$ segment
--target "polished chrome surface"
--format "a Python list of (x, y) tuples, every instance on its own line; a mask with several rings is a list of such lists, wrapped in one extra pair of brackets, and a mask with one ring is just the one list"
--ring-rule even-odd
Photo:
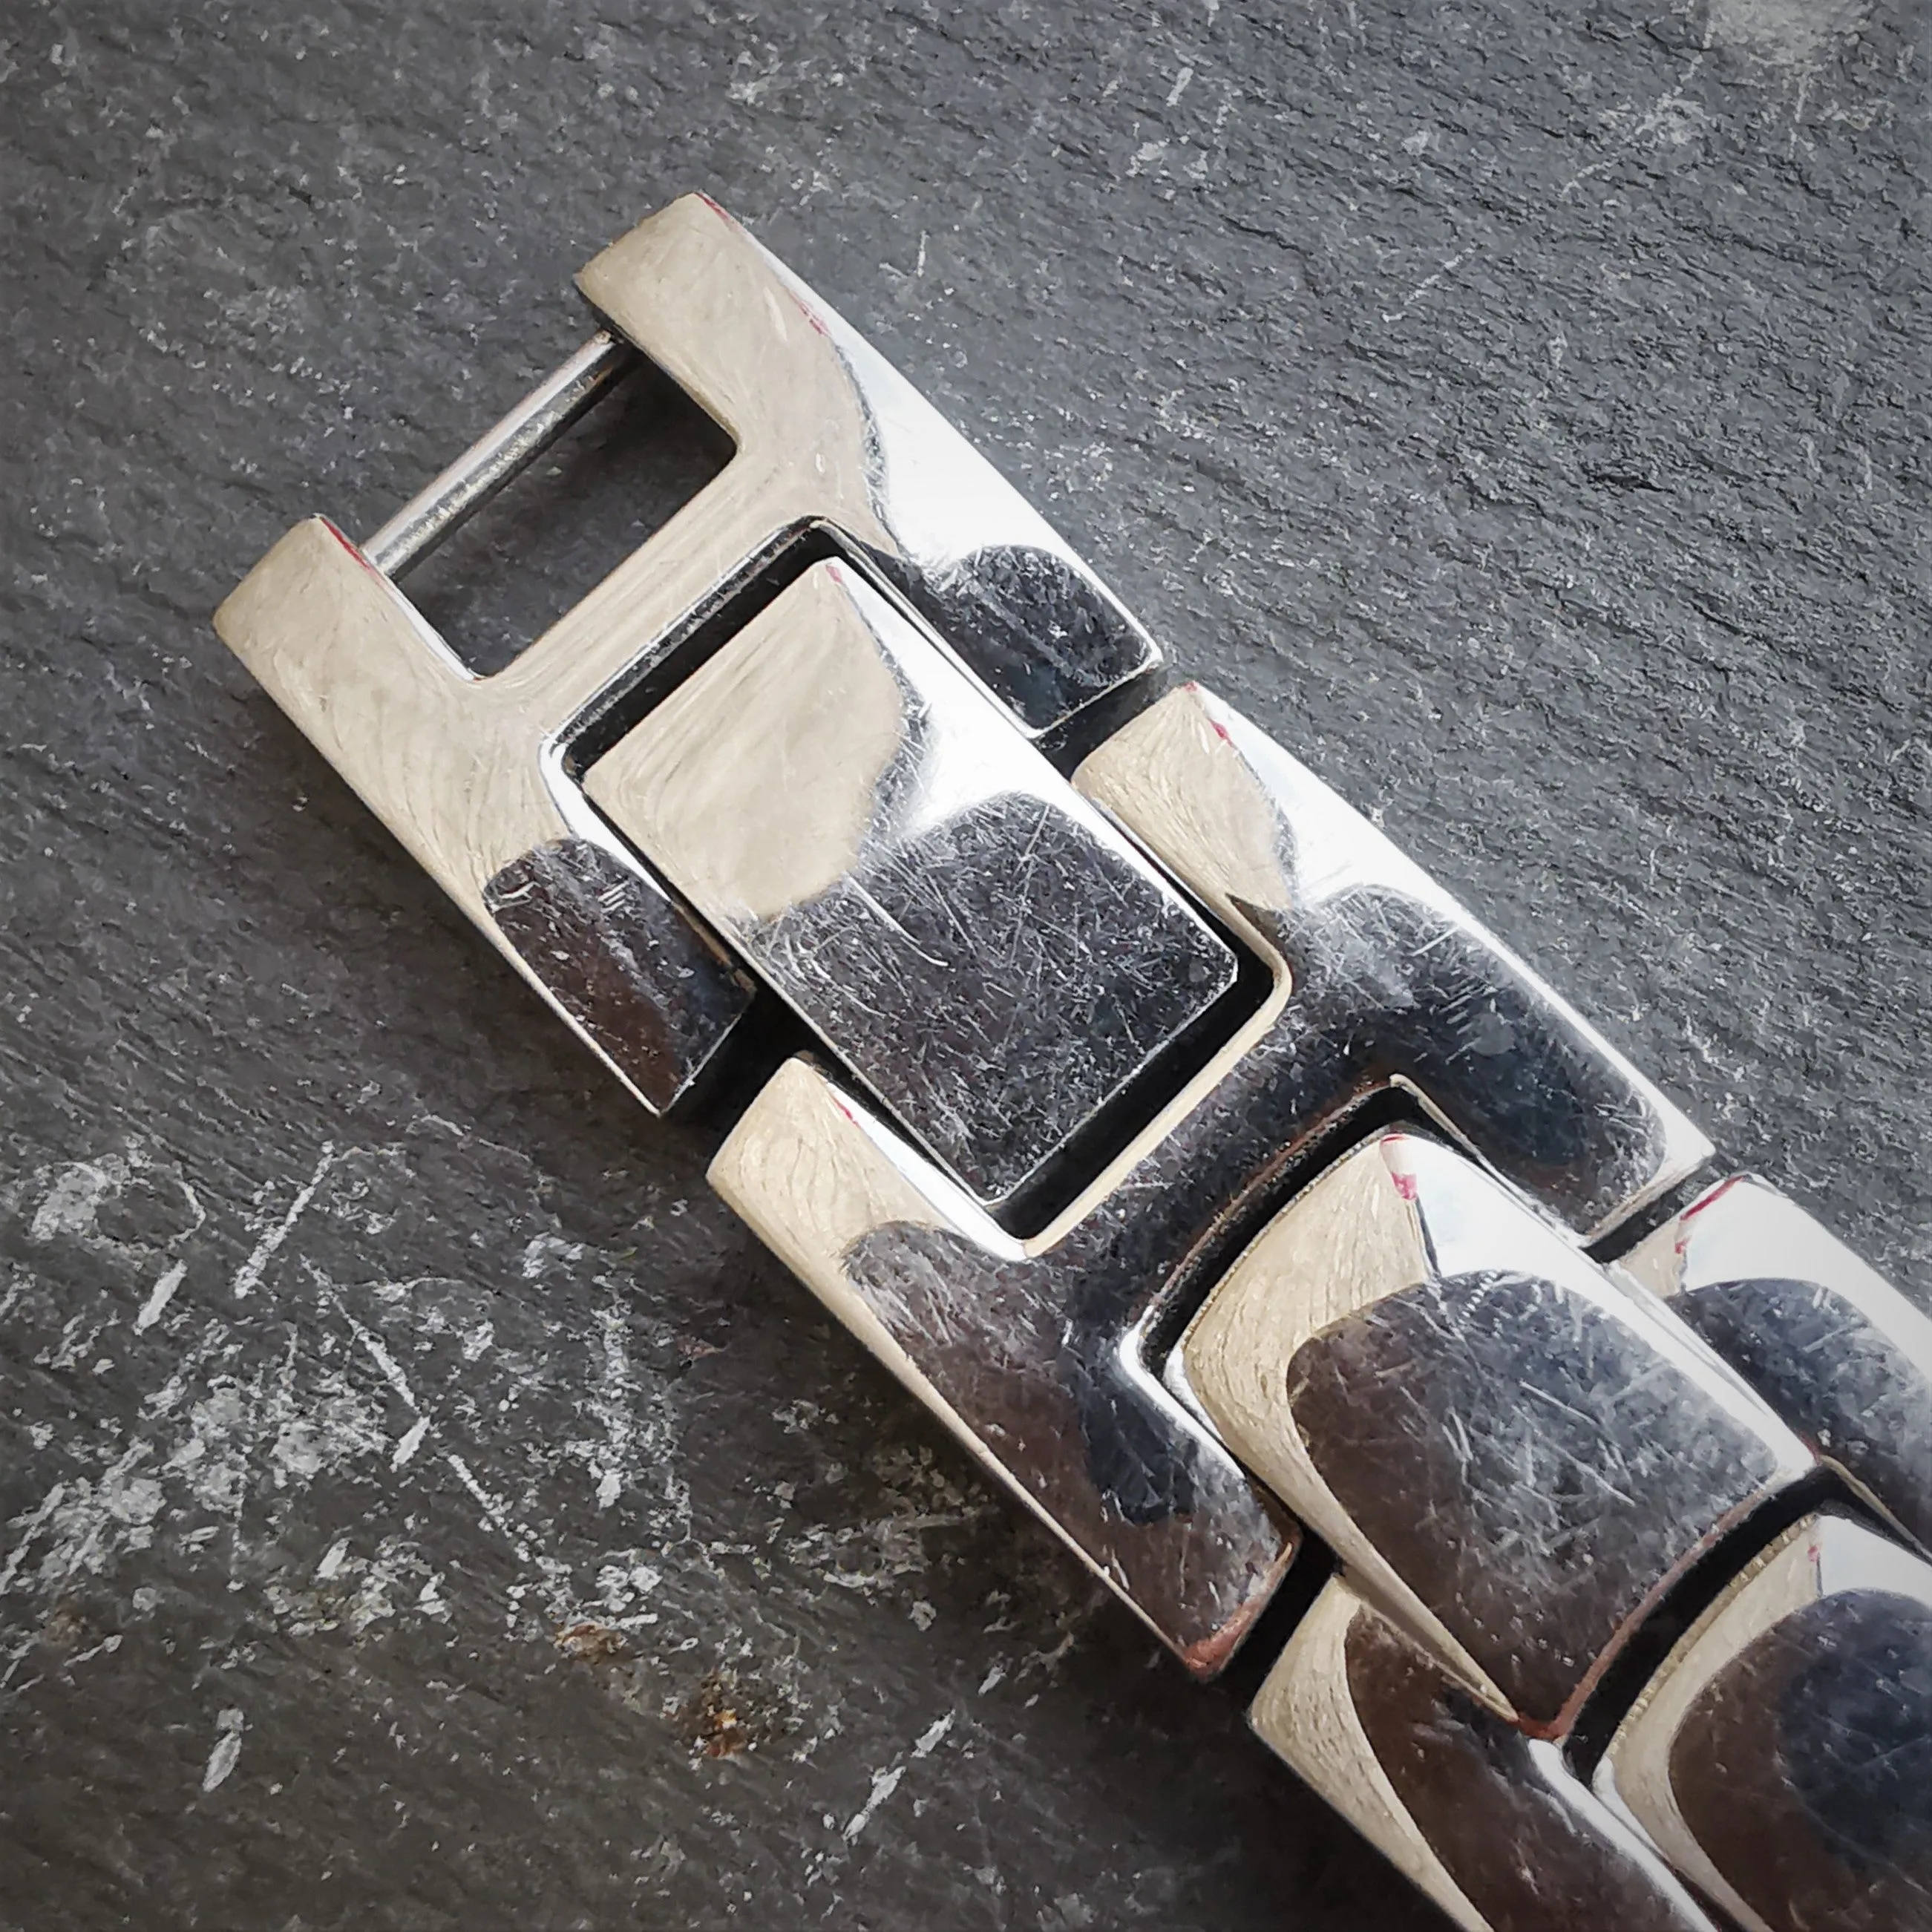
[(392, 577), (400, 574), (485, 504), (584, 413), (616, 379), (635, 365), (635, 352), (607, 331), (600, 330), (364, 543), (362, 552), (376, 569)]
[(1156, 1372), (1162, 1326), (1181, 1299), (1204, 1289), (1280, 1198), (1294, 1162), (1360, 1102), (1400, 1081), (1577, 1239), (1616, 1220), (1701, 1162), (1707, 1145), (1665, 1100), (1388, 842), (1252, 728), (1196, 687), (1174, 693), (1090, 757), (1075, 779), (1271, 967), (1272, 994), (1046, 1228), (1016, 1240), (824, 1069), (795, 1060), (750, 1105), (712, 1168), (718, 1190), (823, 1298), (1044, 1514), (1181, 1654), (1203, 1671), (1225, 1661), (1278, 1574), (1289, 1542), (1211, 1431)]
[(1469, 1697), (1428, 1652), (1376, 1609), (1344, 1575), (1330, 1579), (1294, 1631), (1249, 1714), (1256, 1734), (1468, 1932), (1715, 1932), (1710, 1920), (1640, 1834), (1590, 1793), (1554, 1745), (1526, 1737)]
[(1330, 1166), (1266, 1227), (1222, 1279), (1188, 1328), (1180, 1346), (1192, 1390), (1235, 1455), (1336, 1552), (1359, 1586), (1500, 1714), (1533, 1736), (1561, 1736), (1609, 1662), (1671, 1583), (1752, 1510), (1814, 1466), (1807, 1448), (1748, 1388), (1653, 1299), (1620, 1285), (1464, 1156), (1426, 1135), (1389, 1131), (1364, 1142)]
[[(710, 1168), (712, 1185), (842, 1321), (1198, 1675), (1210, 1676), (1226, 1663), (1279, 1581), (1295, 1546), (1294, 1528), (1262, 1496), (1208, 1429), (1177, 1404), (1147, 1367), (1136, 1320), (1160, 1286), (1161, 1274), (1124, 1269), (1150, 1235), (1163, 1252), (1178, 1232), (1170, 1226), (1136, 1226), (1130, 1204), (1102, 1208), (1053, 1247), (1012, 1237), (856, 1096), (807, 1059), (788, 1060), (745, 1112)], [(1122, 1252), (1108, 1268), (1110, 1237)]]
[(1927, 1548), (1932, 1549), (1932, 1320), (1796, 1204), (1754, 1176), (1726, 1179), (1636, 1247), (1623, 1265), (1660, 1295), (1761, 1392), (1768, 1402)]
[(979, 1201), (1010, 1204), (1100, 1113), (1234, 986), (1237, 964), (1230, 950), (1106, 818), (1076, 792), (920, 627), (843, 565), (825, 562), (796, 581), (590, 770), (586, 789), (613, 823)]
[[(716, 1053), (750, 999), (732, 968), (668, 900), (662, 886), (610, 831), (537, 734), (532, 714), (501, 699), (500, 680), (476, 679), (447, 648), (395, 586), (329, 524), (311, 518), (285, 535), (220, 608), (217, 628), (278, 702), (439, 884), (645, 1106), (660, 1112), (690, 1087)], [(532, 880), (559, 873), (554, 916), (526, 902)], [(572, 887), (594, 878), (589, 901)]]
[(1647, 1834), (1672, 1864), (1750, 1932), (1926, 1932), (1932, 1925), (1932, 1566), (1864, 1524), (1831, 1511), (1802, 1520), (1770, 1546), (1715, 1602), (1678, 1643), (1613, 1737), (1595, 1781), (1607, 1801)]
[(1235, 1065), (1178, 1132), (1200, 1144), (1202, 1213), (1213, 1197), (1233, 1208), (1265, 1187), (1283, 1158), (1371, 1095), (1401, 1093), (1579, 1239), (1594, 1239), (1699, 1169), (1712, 1151), (1706, 1138), (1569, 1005), (1374, 827), (1281, 748), (1208, 691), (1192, 684), (1172, 692), (1092, 753), (1075, 778), (1268, 964), (1276, 988)]
[[(592, 260), (578, 279), (590, 302), (728, 429), (738, 446), (737, 459), (689, 508), (684, 542), (701, 548), (722, 578), (794, 527), (825, 525), (928, 620), (1030, 735), (1052, 731), (1084, 707), (1153, 670), (1160, 656), (1144, 629), (1017, 492), (852, 328), (711, 202), (692, 195), (648, 220)], [(648, 544), (551, 633), (558, 650), (585, 652), (586, 670), (650, 648), (634, 613), (656, 609), (659, 563)]]
[[(312, 518), (289, 530), (221, 606), (215, 620), (223, 638), (397, 836), (473, 918), (480, 914), (482, 884), (513, 859), (572, 830), (568, 802), (547, 784), (532, 718), (506, 710), (496, 695), (500, 682), (471, 674), (392, 582), (328, 522)], [(595, 816), (586, 808), (577, 816), (587, 826)]]
[(850, 329), (712, 203), (692, 195), (654, 215), (586, 269), (583, 285), (624, 338), (644, 350), (730, 431), (737, 451), (720, 475), (502, 671), (479, 679), (463, 664), (388, 577), (536, 448), (624, 356), (593, 341), (381, 532), (366, 554), (320, 517), (295, 526), (216, 614), (222, 638), (415, 856), (644, 1105), (661, 1112), (690, 1089), (732, 1032), (747, 998), (734, 970), (585, 800), (574, 772), (576, 749), (695, 628), (728, 605), (801, 532), (861, 558), (936, 626), (1029, 735), (1046, 733), (1153, 669), (1160, 658), (1148, 636), (1031, 508)]

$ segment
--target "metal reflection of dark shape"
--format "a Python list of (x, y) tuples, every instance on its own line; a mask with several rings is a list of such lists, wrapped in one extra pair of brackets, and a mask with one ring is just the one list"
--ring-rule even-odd
[(1789, 1423), (1868, 1488), (1921, 1542), (1932, 1547), (1932, 1362), (1919, 1362), (1849, 1299), (1804, 1280), (1762, 1279), (1712, 1282), (1678, 1297), (1674, 1309), (1739, 1371)]
[(1153, 659), (1153, 646), (1138, 624), (1090, 577), (1064, 556), (1033, 545), (995, 544), (980, 548), (950, 564), (872, 551), (877, 566), (1030, 730), (1045, 731), (1141, 674)]
[(704, 942), (677, 906), (604, 848), (584, 839), (567, 839), (536, 848), (497, 873), (484, 886), (484, 904), (506, 940), (555, 999), (654, 1108), (666, 1108), (701, 1071), (749, 1003), (750, 990), (742, 979)]
[(1124, 1373), (1115, 1351), (1082, 1352), (1070, 1346), (1062, 1368), (1073, 1399), (1088, 1476), (1094, 1488), (1124, 1522), (1140, 1526), (1190, 1514), (1195, 1508), (1198, 1445), (1192, 1437), (1175, 1435), (1163, 1418), (1147, 1406), (1137, 1386)]
[(1653, 1339), (1606, 1306), (1558, 1284), (1500, 1270), (1433, 1279), (1359, 1310), (1302, 1346), (1288, 1367), (1286, 1396), (1297, 1430), (1322, 1478), (1354, 1522), (1529, 1723), (1552, 1722), (1644, 1598), (1777, 1471), (1775, 1453), (1684, 1372), (1660, 1359)]
[[(1301, 1026), (1298, 1055), (1319, 1055), (1331, 1082), (1353, 1094), (1398, 1078), (1415, 1088), (1493, 1165), (1574, 1226), (1587, 1226), (1609, 1211), (1655, 1163), (1654, 1116), (1639, 1091), (1553, 1012), (1544, 988), (1504, 964), (1477, 934), (1386, 888), (1366, 886), (1340, 894), (1294, 922), (1256, 912), (1249, 914), (1279, 946), (1293, 971)], [(1312, 1100), (1317, 1090), (1312, 1077), (1298, 1074), (1297, 1083)]]
[(1859, 1594), (1844, 1600), (1827, 1646), (1794, 1674), (1784, 1698), (1780, 1756), (1790, 1768), (1792, 1785), (1826, 1842), (1855, 1870), (1872, 1874), (1895, 1868), (1932, 1893), (1932, 1608), (1903, 1600)]
[(1803, 1606), (1747, 1646), (1694, 1700), (1670, 1753), (1670, 1785), (1686, 1826), (1723, 1876), (1775, 1932), (1928, 1932), (1932, 1927), (1932, 1604), (1886, 1591), (1846, 1591)]
[(869, 851), (843, 880), (765, 925), (752, 946), (762, 969), (928, 1148), (982, 1199), (1001, 1202), (1012, 1193), (1234, 982), (1235, 964), (1230, 951), (1175, 894), (1048, 800), (1007, 794), (972, 802), (920, 836)]
[(1118, 1577), (1134, 1603), (1195, 1668), (1210, 1671), (1223, 1661), (1257, 1604), (1256, 1592), (1285, 1554), (1285, 1534), (1264, 1501), (1226, 1451), (1165, 1409), (1123, 1365), (1115, 1335), (1069, 1323), (1058, 1274), (1043, 1264), (995, 1265), (944, 1231), (895, 1222), (866, 1239), (846, 1264), (881, 1321), (912, 1352), (940, 1397), (971, 1428), (1022, 1492), (1049, 1510), (1056, 1524), (1107, 1575)]

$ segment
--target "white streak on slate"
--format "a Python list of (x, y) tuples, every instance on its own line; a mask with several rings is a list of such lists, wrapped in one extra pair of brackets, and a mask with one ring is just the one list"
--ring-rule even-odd
[(80, 1234), (92, 1230), (101, 1204), (124, 1184), (128, 1174), (128, 1162), (116, 1155), (94, 1161), (78, 1160), (62, 1169), (33, 1215), (28, 1237), (35, 1243), (47, 1242), (62, 1234)]
[(856, 1842), (882, 1804), (895, 1792), (904, 1774), (905, 1765), (903, 1761), (872, 1774), (872, 1791), (865, 1804), (844, 1826), (842, 1834), (847, 1843)]
[(896, 1792), (904, 1778), (910, 1761), (926, 1759), (952, 1727), (956, 1714), (948, 1711), (925, 1730), (912, 1747), (909, 1759), (900, 1759), (889, 1767), (872, 1774), (872, 1790), (864, 1804), (844, 1826), (842, 1836), (848, 1844), (854, 1842), (861, 1835), (880, 1809)]
[(213, 1792), (230, 1775), (239, 1756), (245, 1723), (244, 1714), (239, 1708), (224, 1708), (217, 1718), (218, 1738), (211, 1752), (202, 1778), (201, 1789), (204, 1793)]
[(158, 1279), (147, 1300), (135, 1318), (134, 1327), (136, 1332), (145, 1332), (158, 1321), (184, 1280), (186, 1271), (185, 1262), (177, 1262)]
[(232, 1279), (236, 1299), (244, 1299), (259, 1286), (267, 1264), (286, 1242), (298, 1221), (310, 1204), (334, 1161), (335, 1152), (334, 1142), (325, 1142), (318, 1162), (307, 1182), (298, 1190), (282, 1220), (265, 1234)]
[(614, 1307), (596, 1311), (602, 1341), (602, 1370), (598, 1393), (590, 1406), (606, 1430), (609, 1445), (609, 1458), (598, 1471), (597, 1508), (602, 1511), (617, 1502), (634, 1444), (635, 1428), (632, 1406), (635, 1394), (629, 1361), (626, 1319), (622, 1309)]

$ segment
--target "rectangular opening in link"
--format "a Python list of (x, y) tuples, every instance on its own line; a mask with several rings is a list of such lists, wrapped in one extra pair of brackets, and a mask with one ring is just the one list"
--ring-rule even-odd
[(477, 512), (406, 569), (400, 580), (406, 595), (466, 667), (481, 676), (501, 671), (724, 471), (735, 451), (730, 435), (662, 371), (640, 356), (584, 413)]

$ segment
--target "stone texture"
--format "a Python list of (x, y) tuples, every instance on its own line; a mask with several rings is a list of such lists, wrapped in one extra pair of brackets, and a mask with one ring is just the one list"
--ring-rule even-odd
[[(582, 334), (568, 276), (596, 248), (687, 185), (711, 190), (899, 362), (1107, 574), (1174, 654), (1371, 811), (1759, 1169), (1798, 1192), (1910, 1291), (1927, 1256), (1920, 992), (1928, 946), (1927, 48), (1910, 4), (1409, 7), (647, 6), (619, 15), (512, 0), (260, 9), (11, 0), (0, 10), (0, 192), (8, 352), (0, 379), (0, 663), (9, 726), (0, 836), (0, 1923), (774, 1924), (1240, 1927), (1421, 1927), (1430, 1912), (1241, 1732), (1238, 1702), (1192, 1689), (959, 1458), (704, 1192), (704, 1130), (654, 1127), (590, 1066), (218, 646), (206, 615), (250, 562), (308, 509), (368, 531)], [(610, 560), (506, 508), (466, 552), (541, 619)], [(593, 418), (557, 482), (576, 488), (610, 453)]]

